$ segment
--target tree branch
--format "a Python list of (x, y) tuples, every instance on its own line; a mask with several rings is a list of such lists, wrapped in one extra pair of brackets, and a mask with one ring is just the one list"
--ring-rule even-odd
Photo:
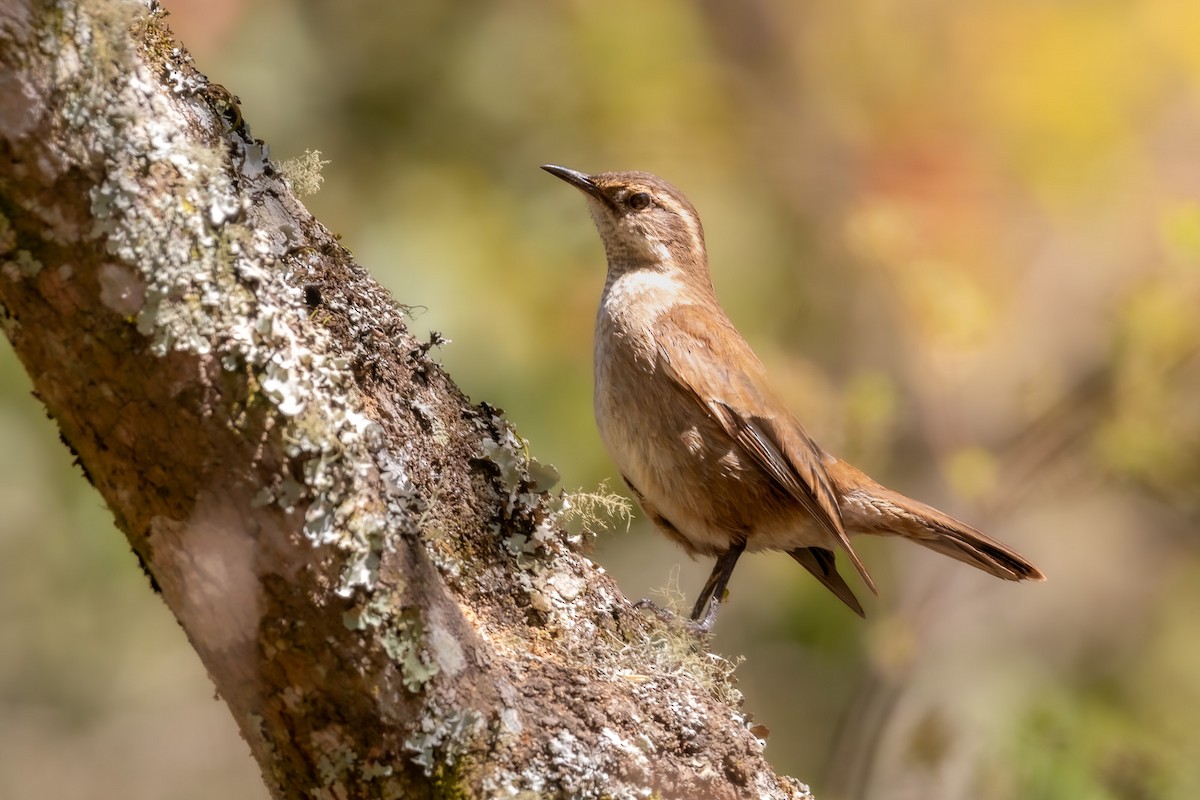
[(773, 774), (737, 705), (727, 663), (693, 649), (683, 634), (633, 610), (610, 579), (577, 551), (555, 520), (555, 501), (516, 434), (492, 408), (471, 405), (407, 330), (403, 311), (298, 202), (242, 119), (233, 96), (198, 73), (162, 23), (163, 12), (123, 0), (54, 3), (17, 0), (0, 11), (0, 320), (42, 400), (191, 641), (243, 733), (274, 797), (807, 797), (800, 783)]

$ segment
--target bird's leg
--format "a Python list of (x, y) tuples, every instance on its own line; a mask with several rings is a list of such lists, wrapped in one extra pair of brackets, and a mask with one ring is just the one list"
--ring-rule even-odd
[[(696, 623), (702, 632), (708, 632), (715, 622), (720, 603), (737, 561), (746, 548), (746, 542), (742, 540), (736, 542), (718, 558), (710, 575), (697, 599), (691, 615), (691, 620)], [(703, 614), (707, 606), (709, 610), (707, 614)]]
[[(735, 566), (746, 545), (743, 540), (735, 543), (719, 557), (695, 604), (690, 619), (682, 621), (683, 626), (692, 633), (698, 636), (705, 636), (710, 633), (716, 619), (726, 587)], [(673, 613), (660, 607), (649, 599), (642, 599), (635, 603), (634, 607), (640, 609), (649, 609), (666, 622), (677, 618)], [(701, 615), (707, 606), (707, 611), (701, 620)]]

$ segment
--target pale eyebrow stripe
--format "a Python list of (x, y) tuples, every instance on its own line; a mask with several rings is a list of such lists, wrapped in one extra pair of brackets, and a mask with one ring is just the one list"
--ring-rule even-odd
[(680, 204), (671, 195), (661, 195), (657, 198), (661, 204), (679, 216), (685, 223), (693, 252), (703, 248), (703, 239), (697, 214), (688, 206)]

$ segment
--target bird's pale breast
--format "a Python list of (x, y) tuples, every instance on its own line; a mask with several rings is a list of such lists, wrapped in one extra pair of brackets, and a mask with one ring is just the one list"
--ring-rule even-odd
[(600, 435), (622, 475), (642, 497), (643, 509), (663, 527), (663, 519), (676, 531), (666, 531), (696, 555), (722, 553), (735, 538), (747, 538), (748, 550), (775, 549), (825, 543), (823, 533), (751, 460), (702, 406), (680, 389), (659, 365), (658, 347), (652, 336), (653, 325), (662, 311), (690, 301), (687, 287), (666, 272), (637, 271), (618, 276), (607, 285), (596, 322), (594, 408)]

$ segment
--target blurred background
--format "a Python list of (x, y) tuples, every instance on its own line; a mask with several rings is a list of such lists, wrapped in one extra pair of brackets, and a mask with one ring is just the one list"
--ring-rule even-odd
[[(656, 2), (165, 0), (173, 27), (204, 73), (241, 98), (246, 119), (279, 160), (318, 148), (328, 161), (323, 189), (306, 203), (402, 302), (419, 306), (414, 329), (451, 338), (440, 358), (466, 393), (504, 408), (541, 460), (556, 463), (568, 488), (620, 485), (595, 433), (591, 412), (591, 324), (603, 279), (603, 253), (580, 196), (536, 167), (653, 170), (685, 189), (705, 219), (717, 292), (817, 441), (898, 489), (940, 506), (1017, 547), (1050, 576), (1045, 585), (1009, 584), (901, 541), (865, 541), (858, 547), (881, 587), (862, 622), (784, 555), (751, 555), (738, 566), (713, 648), (735, 659), (748, 713), (770, 729), (767, 754), (777, 769), (809, 782), (821, 800), (1200, 798), (1200, 359), (1200, 5), (1190, 0), (1088, 3), (1063, 0), (861, 0), (855, 3)], [(0, 797), (266, 798), (256, 767), (193, 653), (32, 396), (28, 380), (6, 344), (0, 348), (0, 603)], [(601, 535), (594, 555), (634, 599), (674, 587), (692, 600), (711, 565), (689, 561), (638, 516), (632, 527)]]

